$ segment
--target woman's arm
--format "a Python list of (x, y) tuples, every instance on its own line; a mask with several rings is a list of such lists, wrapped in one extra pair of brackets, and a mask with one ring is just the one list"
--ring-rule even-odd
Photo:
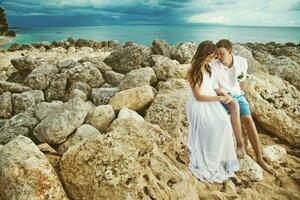
[(204, 101), (208, 102), (213, 101), (220, 101), (222, 102), (226, 99), (225, 98), (224, 96), (216, 96), (204, 95), (200, 94), (200, 88), (198, 82), (193, 88), (192, 85), (191, 85), (193, 93), (196, 99), (196, 100), (204, 102)]

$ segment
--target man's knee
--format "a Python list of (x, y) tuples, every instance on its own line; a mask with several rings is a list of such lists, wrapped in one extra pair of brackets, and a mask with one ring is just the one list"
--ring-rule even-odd
[(249, 126), (253, 124), (254, 124), (253, 117), (252, 119), (251, 115), (246, 115), (248, 116), (243, 116), (242, 115), (241, 120), (245, 126)]

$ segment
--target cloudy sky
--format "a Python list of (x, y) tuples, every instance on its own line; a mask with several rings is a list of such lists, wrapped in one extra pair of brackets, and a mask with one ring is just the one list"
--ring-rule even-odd
[(300, 0), (118, 0), (21, 0), (0, 0), (0, 5), (6, 9), (6, 13), (10, 26), (25, 27), (48, 26), (65, 26), (88, 25), (132, 24), (213, 24), (255, 26), (295, 26), (300, 27)]

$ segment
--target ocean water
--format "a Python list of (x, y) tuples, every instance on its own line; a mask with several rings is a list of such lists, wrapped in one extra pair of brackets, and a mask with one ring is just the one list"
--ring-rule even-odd
[(88, 39), (99, 41), (104, 40), (117, 40), (122, 43), (128, 41), (132, 41), (139, 44), (150, 45), (154, 39), (164, 39), (171, 45), (183, 42), (199, 42), (205, 40), (211, 40), (215, 42), (221, 39), (225, 38), (237, 43), (256, 42), (268, 43), (272, 41), (282, 43), (291, 42), (296, 43), (300, 43), (300, 27), (258, 27), (236, 26), (199, 25), (119, 25), (121, 26), (115, 25), (111, 26), (94, 26), (72, 27), (57, 27), (35, 28), (16, 29), (17, 37), (10, 42), (6, 47), (13, 43), (18, 43), (22, 44), (27, 43), (31, 43), (39, 41), (50, 41), (67, 39), (68, 37)]

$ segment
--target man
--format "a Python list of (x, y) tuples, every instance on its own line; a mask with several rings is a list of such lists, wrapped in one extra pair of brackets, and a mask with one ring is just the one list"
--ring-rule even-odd
[[(262, 155), (259, 139), (258, 133), (254, 122), (252, 118), (248, 102), (245, 98), (244, 93), (242, 90), (243, 88), (244, 81), (246, 78), (248, 65), (246, 59), (242, 57), (238, 56), (232, 55), (232, 44), (229, 40), (223, 39), (216, 43), (217, 47), (217, 55), (218, 59), (211, 64), (214, 81), (214, 87), (217, 94), (226, 96), (229, 99), (233, 98), (235, 100), (230, 103), (230, 99), (227, 104), (223, 104), (224, 106), (231, 115), (231, 120), (233, 128), (237, 143), (238, 150), (244, 149), (241, 138), (241, 120), (244, 125), (247, 131), (248, 136), (251, 144), (254, 150), (257, 160), (258, 164), (269, 173), (274, 174), (274, 171), (271, 166), (267, 164)], [(242, 152), (236, 151), (240, 158), (244, 155)], [(239, 111), (238, 116), (236, 116), (237, 111)]]

